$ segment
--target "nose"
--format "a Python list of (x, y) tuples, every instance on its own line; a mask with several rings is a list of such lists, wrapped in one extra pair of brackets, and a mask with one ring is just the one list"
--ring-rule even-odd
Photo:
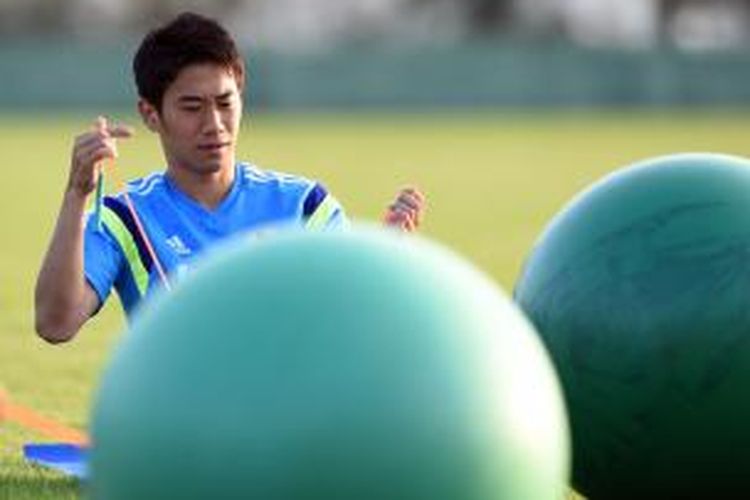
[(203, 133), (207, 135), (224, 132), (224, 126), (220, 110), (215, 106), (207, 106), (203, 122)]

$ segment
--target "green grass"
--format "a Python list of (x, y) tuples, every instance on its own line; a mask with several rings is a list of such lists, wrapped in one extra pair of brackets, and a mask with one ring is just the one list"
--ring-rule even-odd
[[(750, 114), (713, 112), (647, 113), (608, 113), (507, 114), (480, 114), (259, 116), (249, 119), (245, 127), (239, 155), (264, 167), (300, 173), (323, 180), (356, 219), (377, 220), (399, 185), (416, 184), (426, 192), (429, 206), (423, 232), (458, 250), (493, 276), (506, 290), (510, 290), (525, 256), (547, 221), (572, 195), (591, 182), (618, 167), (643, 157), (681, 151), (717, 151), (750, 156)], [(87, 126), (88, 117), (0, 117), (0, 150), (3, 159), (0, 197), (3, 234), (0, 258), (0, 384), (17, 401), (75, 427), (85, 428), (99, 373), (124, 325), (116, 299), (68, 345), (50, 346), (34, 338), (32, 296), (35, 276), (56, 217), (66, 177), (73, 134)], [(17, 453), (22, 443), (40, 438), (10, 423), (0, 427), (0, 499), (76, 498), (80, 492), (74, 482), (24, 464)], [(136, 138), (121, 145), (118, 166), (123, 177), (133, 177), (162, 166), (156, 139), (140, 127)]]

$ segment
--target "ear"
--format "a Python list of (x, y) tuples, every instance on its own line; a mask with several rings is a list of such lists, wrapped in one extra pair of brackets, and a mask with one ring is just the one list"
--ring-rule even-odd
[(158, 111), (151, 103), (146, 100), (141, 98), (139, 99), (137, 104), (139, 113), (146, 127), (153, 132), (158, 132), (160, 129), (160, 117)]

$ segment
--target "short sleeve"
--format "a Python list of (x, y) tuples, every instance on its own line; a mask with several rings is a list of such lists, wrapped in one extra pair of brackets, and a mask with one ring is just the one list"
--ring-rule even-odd
[(84, 235), (84, 274), (86, 279), (98, 295), (100, 306), (105, 302), (118, 276), (123, 262), (123, 258), (116, 240), (109, 232), (103, 224), (97, 224), (95, 216), (89, 215), (86, 224)]
[(341, 229), (345, 229), (349, 227), (349, 222), (344, 210), (337, 201), (338, 207), (331, 215), (327, 220), (325, 225), (325, 229), (331, 229), (336, 230)]
[(305, 227), (314, 230), (340, 229), (349, 225), (343, 208), (335, 197), (329, 193), (323, 185), (319, 183), (315, 183), (309, 191), (305, 195), (303, 203), (303, 215)]

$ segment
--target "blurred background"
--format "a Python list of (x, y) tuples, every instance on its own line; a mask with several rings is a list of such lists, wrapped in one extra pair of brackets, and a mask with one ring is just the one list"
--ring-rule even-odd
[[(261, 166), (322, 180), (355, 219), (378, 220), (400, 185), (418, 185), (427, 195), (427, 212), (421, 232), (457, 250), (511, 292), (523, 262), (543, 228), (573, 195), (613, 170), (647, 157), (686, 151), (711, 151), (750, 156), (750, 0), (149, 0), (0, 0), (0, 224), (4, 233), (0, 249), (0, 385), (14, 400), (83, 430), (99, 375), (126, 324), (115, 296), (71, 344), (48, 346), (34, 336), (33, 301), (35, 277), (54, 227), (67, 178), (73, 137), (87, 129), (99, 113), (130, 123), (138, 129), (135, 138), (120, 143), (116, 170), (106, 170), (110, 191), (121, 189), (116, 179), (130, 179), (164, 167), (157, 139), (139, 124), (130, 61), (144, 32), (186, 9), (219, 18), (239, 41), (251, 73), (238, 155)], [(41, 437), (12, 423), (0, 427), (0, 498), (77, 498), (76, 484), (30, 467), (17, 452), (23, 444)]]
[(132, 106), (133, 99), (129, 63), (137, 42), (146, 30), (188, 8), (217, 18), (227, 25), (242, 45), (254, 77), (249, 89), (255, 110), (381, 107), (414, 108), (508, 106), (544, 106), (731, 105), (750, 101), (750, 58), (745, 54), (750, 38), (750, 0), (188, 0), (0, 0), (0, 108), (103, 106)]

